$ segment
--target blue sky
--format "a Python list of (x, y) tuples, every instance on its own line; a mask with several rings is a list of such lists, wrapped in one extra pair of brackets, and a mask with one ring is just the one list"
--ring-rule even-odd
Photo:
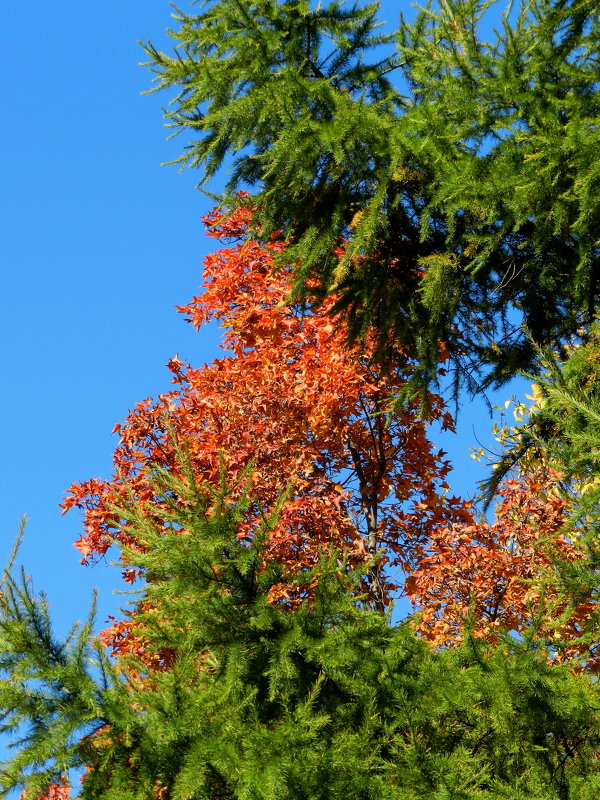
[[(138, 65), (143, 56), (136, 39), (150, 39), (164, 45), (170, 10), (167, 0), (106, 0), (102, 3), (36, 0), (4, 9), (0, 50), (4, 63), (0, 76), (6, 118), (0, 134), (2, 159), (3, 285), (0, 321), (4, 368), (3, 405), (5, 454), (2, 470), (1, 556), (7, 554), (22, 512), (30, 516), (22, 556), (38, 587), (46, 587), (58, 617), (77, 615), (92, 585), (106, 586), (108, 569), (81, 567), (71, 542), (79, 536), (80, 521), (75, 513), (62, 518), (57, 503), (73, 480), (109, 474), (115, 438), (109, 432), (134, 403), (168, 387), (167, 361), (177, 350), (196, 363), (215, 357), (217, 332), (196, 336), (172, 307), (189, 299), (199, 283), (201, 257), (211, 245), (203, 236), (200, 218), (210, 203), (194, 188), (196, 177), (160, 165), (176, 154), (179, 144), (167, 143), (162, 123), (161, 98), (139, 94), (150, 86), (150, 74)], [(102, 612), (115, 601), (103, 590)]]
[[(115, 439), (109, 432), (136, 402), (169, 387), (166, 363), (176, 352), (196, 365), (218, 356), (218, 334), (212, 328), (197, 335), (173, 309), (193, 295), (200, 281), (200, 260), (214, 244), (204, 238), (200, 218), (211, 205), (194, 187), (199, 176), (160, 165), (178, 154), (183, 141), (167, 141), (161, 115), (162, 96), (140, 94), (150, 86), (150, 74), (137, 63), (144, 57), (136, 39), (148, 39), (165, 48), (170, 9), (166, 0), (105, 0), (101, 3), (32, 0), (8, 5), (3, 11), (0, 50), (3, 66), (0, 78), (6, 120), (0, 132), (3, 284), (0, 339), (3, 350), (3, 408), (5, 453), (1, 475), (2, 497), (0, 556), (6, 558), (23, 512), (30, 518), (21, 557), (38, 588), (46, 589), (60, 630), (65, 630), (74, 619), (84, 615), (92, 586), (101, 588), (99, 626), (121, 601), (110, 590), (120, 586), (119, 573), (101, 564), (92, 569), (82, 567), (72, 543), (82, 533), (76, 512), (62, 518), (58, 504), (66, 488), (75, 480), (109, 475)], [(467, 405), (460, 420), (461, 439), (444, 441), (456, 464), (456, 489), (469, 494), (485, 471), (470, 459), (467, 450), (479, 440), (489, 441), (490, 421), (480, 401)], [(394, 22), (400, 4), (384, 2), (384, 16)]]

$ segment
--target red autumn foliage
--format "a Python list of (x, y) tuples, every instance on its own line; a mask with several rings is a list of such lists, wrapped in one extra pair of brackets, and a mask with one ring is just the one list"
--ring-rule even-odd
[[(427, 554), (429, 539), (438, 528), (471, 520), (469, 504), (447, 495), (449, 463), (433, 448), (416, 404), (388, 414), (388, 399), (404, 387), (411, 367), (407, 353), (400, 350), (383, 375), (371, 364), (369, 343), (348, 347), (344, 321), (331, 312), (335, 297), (308, 311), (289, 303), (291, 270), (273, 262), (285, 245), (276, 239), (265, 244), (244, 240), (251, 210), (239, 209), (226, 218), (215, 212), (208, 216), (209, 235), (231, 242), (205, 259), (203, 292), (180, 310), (197, 329), (208, 320), (218, 320), (225, 329), (225, 356), (197, 369), (175, 357), (168, 363), (176, 389), (153, 400), (144, 400), (131, 411), (124, 424), (114, 426), (121, 439), (114, 455), (115, 474), (109, 481), (91, 480), (71, 486), (63, 510), (76, 506), (85, 511), (85, 532), (76, 544), (85, 561), (105, 552), (114, 539), (135, 546), (135, 535), (113, 507), (131, 491), (159, 521), (165, 502), (157, 495), (150, 476), (157, 465), (176, 475), (180, 469), (176, 443), (186, 443), (197, 483), (218, 484), (221, 458), (232, 482), (251, 464), (251, 495), (257, 499), (237, 534), (244, 541), (252, 536), (260, 520), (286, 491), (277, 526), (270, 532), (266, 557), (279, 560), (290, 574), (314, 565), (324, 548), (345, 548), (351, 563), (370, 562), (370, 589), (375, 605), (385, 607), (393, 593), (393, 569), (415, 570)], [(430, 396), (431, 419), (450, 429), (453, 423), (439, 396)], [(272, 599), (294, 603), (288, 582), (274, 589)], [(127, 623), (119, 623), (111, 639), (117, 645)]]
[[(65, 778), (63, 776), (60, 783), (56, 782), (51, 783), (43, 794), (38, 796), (35, 800), (67, 800), (70, 796), (71, 788), (67, 783)], [(21, 794), (21, 800), (28, 800), (29, 796), (28, 791), (23, 791)]]
[(561, 474), (546, 467), (524, 472), (501, 484), (494, 522), (480, 521), (438, 528), (433, 531), (429, 545), (430, 553), (406, 582), (405, 591), (420, 612), (416, 629), (435, 645), (447, 645), (461, 641), (468, 618), (475, 637), (495, 639), (499, 630), (522, 634), (536, 621), (540, 636), (556, 641), (553, 657), (563, 660), (581, 655), (588, 669), (600, 669), (600, 659), (585, 646), (580, 647), (576, 644), (596, 606), (592, 597), (585, 597), (569, 608), (556, 580), (556, 564), (581, 559), (584, 555), (577, 546), (576, 534), (570, 538), (562, 534), (569, 513), (569, 502), (558, 490)]

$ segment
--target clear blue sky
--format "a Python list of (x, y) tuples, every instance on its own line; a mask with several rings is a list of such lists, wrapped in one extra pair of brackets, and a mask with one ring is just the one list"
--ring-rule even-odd
[[(150, 74), (138, 65), (143, 55), (135, 40), (146, 39), (165, 47), (170, 8), (166, 0), (105, 0), (101, 4), (67, 0), (34, 0), (6, 5), (0, 39), (2, 97), (5, 121), (0, 132), (3, 284), (0, 339), (3, 352), (4, 456), (1, 475), (2, 499), (0, 557), (7, 556), (22, 513), (30, 516), (22, 558), (37, 587), (47, 590), (60, 630), (84, 613), (92, 586), (101, 587), (99, 626), (118, 603), (110, 589), (120, 586), (118, 570), (82, 567), (72, 543), (80, 534), (80, 520), (75, 512), (62, 518), (58, 504), (65, 489), (75, 480), (110, 475), (112, 451), (117, 442), (109, 431), (137, 401), (167, 389), (169, 377), (165, 364), (176, 352), (196, 365), (217, 356), (217, 332), (210, 330), (196, 335), (172, 307), (188, 300), (199, 284), (201, 257), (214, 245), (204, 238), (200, 218), (210, 204), (194, 187), (198, 176), (159, 165), (178, 154), (183, 141), (168, 142), (162, 123), (160, 95), (140, 96), (150, 85)], [(481, 441), (489, 441), (490, 422), (480, 402), (463, 410), (460, 441), (443, 441), (456, 463), (456, 488), (468, 495), (485, 472), (468, 457), (474, 431)], [(393, 23), (401, 4), (384, 1), (384, 16)]]

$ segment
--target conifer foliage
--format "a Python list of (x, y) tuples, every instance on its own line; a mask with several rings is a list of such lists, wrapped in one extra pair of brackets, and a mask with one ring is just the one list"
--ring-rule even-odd
[(257, 218), (265, 234), (283, 228), (292, 241), (287, 257), (296, 265), (296, 288), (302, 296), (322, 292), (336, 291), (338, 307), (348, 313), (350, 337), (374, 331), (382, 351), (398, 335), (409, 346), (420, 364), (412, 382), (434, 381), (439, 339), (447, 343), (454, 363), (466, 381), (482, 365), (492, 366), (487, 380), (501, 381), (536, 361), (536, 352), (518, 324), (523, 319), (537, 344), (558, 342), (593, 312), (598, 286), (598, 53), (600, 26), (596, 0), (523, 0), (500, 13), (488, 0), (448, 0), (433, 2), (401, 24), (396, 33), (381, 33), (377, 3), (347, 5), (341, 2), (206, 0), (195, 13), (176, 12), (174, 55), (147, 46), (150, 65), (157, 75), (156, 88), (177, 91), (167, 115), (175, 130), (190, 138), (178, 162), (200, 169), (202, 182), (209, 181), (230, 155), (236, 157), (229, 184), (230, 193), (250, 185), (262, 194)]
[(148, 515), (145, 504), (130, 496), (118, 509), (137, 545), (122, 549), (126, 567), (142, 571), (147, 582), (134, 610), (144, 654), (173, 653), (168, 668), (151, 666), (133, 650), (120, 657), (115, 668), (85, 627), (65, 642), (54, 638), (43, 601), (35, 597), (28, 582), (5, 575), (0, 608), (1, 665), (0, 706), (5, 724), (18, 735), (17, 755), (2, 773), (2, 793), (22, 786), (26, 797), (65, 798), (68, 771), (84, 766), (79, 797), (101, 800), (146, 800), (150, 798), (255, 798), (259, 800), (302, 800), (306, 797), (417, 800), (516, 798), (591, 800), (600, 788), (597, 754), (600, 745), (597, 688), (588, 678), (547, 662), (530, 644), (507, 640), (495, 648), (468, 637), (460, 648), (436, 652), (403, 625), (393, 626), (386, 617), (356, 602), (360, 575), (340, 568), (338, 559), (326, 556), (296, 579), (315, 586), (310, 599), (291, 613), (285, 604), (271, 602), (272, 589), (284, 579), (285, 567), (268, 557), (269, 534), (278, 525), (276, 516), (265, 516), (250, 543), (240, 535), (252, 497), (238, 485), (198, 485), (188, 456), (180, 451), (179, 478), (160, 470), (154, 475), (153, 491), (164, 496), (163, 520)]

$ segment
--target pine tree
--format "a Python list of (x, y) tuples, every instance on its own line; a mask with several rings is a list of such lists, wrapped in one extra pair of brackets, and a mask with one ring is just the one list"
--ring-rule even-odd
[(132, 652), (114, 664), (108, 660), (86, 626), (64, 643), (54, 638), (44, 600), (36, 597), (27, 581), (5, 575), (0, 611), (1, 660), (0, 709), (6, 726), (14, 735), (16, 753), (0, 773), (3, 796), (13, 788), (25, 788), (27, 797), (63, 798), (68, 794), (66, 782), (72, 769), (86, 768), (79, 796), (97, 800), (202, 799), (304, 800), (308, 798), (421, 800), (511, 798), (592, 800), (600, 789), (598, 683), (552, 664), (529, 643), (506, 640), (496, 649), (469, 637), (460, 649), (436, 652), (402, 626), (361, 604), (356, 576), (344, 566), (343, 555), (324, 558), (304, 580), (320, 579), (312, 600), (291, 613), (284, 603), (269, 602), (269, 588), (283, 577), (280, 563), (265, 563), (264, 542), (275, 517), (267, 518), (251, 543), (236, 536), (251, 496), (226, 485), (197, 485), (183, 452), (180, 478), (157, 472), (155, 490), (164, 492), (166, 513), (160, 525), (149, 517), (143, 504), (130, 496), (118, 513), (136, 528), (137, 548), (123, 551), (130, 567), (143, 570), (147, 583), (132, 608), (144, 646), (143, 656)]
[(597, 293), (599, 224), (597, 151), (599, 18), (596, 0), (525, 0), (496, 17), (497, 29), (489, 34), (489, 0), (447, 0), (430, 4), (392, 35), (379, 32), (377, 3), (346, 7), (340, 0), (315, 6), (307, 0), (256, 0), (205, 0), (199, 13), (176, 12), (175, 54), (171, 56), (147, 45), (151, 68), (157, 73), (157, 89), (177, 90), (167, 115), (176, 132), (194, 135), (177, 162), (200, 169), (203, 184), (234, 157), (226, 198), (230, 203), (238, 188), (254, 187), (261, 197), (255, 224), (265, 237), (282, 226), (292, 242), (288, 255), (297, 263), (296, 292), (307, 300), (336, 288), (353, 338), (373, 329), (379, 334), (380, 356), (397, 337), (410, 346), (420, 364), (412, 383), (434, 382), (440, 340), (450, 349), (458, 378), (476, 388), (478, 368), (488, 365), (487, 381), (499, 383), (536, 362), (536, 350), (519, 325), (523, 320), (537, 344), (558, 343), (593, 313)]

